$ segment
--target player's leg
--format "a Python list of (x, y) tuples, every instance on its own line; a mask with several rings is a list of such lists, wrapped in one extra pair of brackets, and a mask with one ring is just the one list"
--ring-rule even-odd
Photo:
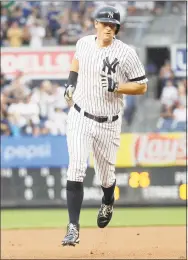
[(119, 122), (115, 122), (110, 126), (106, 125), (108, 124), (102, 125), (104, 126), (99, 125), (98, 130), (93, 143), (93, 147), (94, 163), (95, 171), (100, 181), (101, 185), (104, 195), (102, 199), (102, 204), (99, 213), (97, 222), (99, 227), (102, 228), (106, 226), (110, 222), (112, 215), (113, 211), (114, 197), (114, 191), (116, 183), (115, 172), (115, 166), (117, 150), (119, 146), (120, 142), (120, 127)]
[(75, 242), (78, 242), (79, 236), (79, 219), (83, 198), (83, 182), (87, 166), (87, 161), (89, 153), (92, 143), (91, 129), (89, 124), (88, 119), (81, 114), (77, 112), (74, 108), (72, 108), (68, 117), (67, 136), (67, 141), (69, 156), (69, 164), (67, 174), (67, 185), (66, 189), (67, 195), (67, 204), (69, 216), (69, 223), (66, 237), (63, 241), (62, 245), (75, 245)]

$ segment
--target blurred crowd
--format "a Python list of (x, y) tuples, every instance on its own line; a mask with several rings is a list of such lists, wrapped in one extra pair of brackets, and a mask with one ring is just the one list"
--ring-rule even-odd
[(39, 86), (33, 85), (31, 81), (26, 80), (22, 72), (18, 71), (17, 76), (12, 80), (8, 82), (3, 74), (1, 74), (1, 136), (11, 136), (20, 137), (18, 136), (64, 135), (66, 132), (66, 124), (67, 114), (69, 107), (67, 103), (64, 98), (64, 88), (57, 83), (59, 82), (53, 82), (46, 80), (41, 81)]
[[(0, 42), (1, 46), (10, 47), (30, 46), (35, 48), (43, 46), (48, 46), (73, 44), (74, 45), (79, 38), (85, 35), (92, 34), (94, 29), (93, 24), (93, 18), (97, 9), (102, 5), (106, 5), (106, 1), (85, 1), (82, 0), (78, 1), (61, 1), (57, 2), (37, 1), (1, 1), (1, 38)], [(116, 7), (120, 11), (122, 24), (121, 31), (125, 29), (123, 24), (127, 16), (142, 15), (150, 15), (148, 14), (160, 15), (167, 7), (171, 12), (180, 13), (185, 13), (185, 8), (181, 1), (173, 1), (169, 6), (165, 6), (169, 3), (165, 1), (156, 2), (122, 1), (119, 2), (115, 1), (108, 1), (108, 4)], [(8, 2), (12, 3), (8, 7)]]
[[(34, 48), (38, 48), (42, 46), (74, 45), (80, 37), (94, 33), (93, 20), (95, 14), (99, 7), (106, 4), (106, 1), (62, 1), (56, 2), (38, 1), (1, 1), (1, 36), (0, 41), (1, 47), (13, 47), (28, 46)], [(34, 84), (26, 78), (22, 72), (18, 71), (15, 78), (7, 80), (5, 75), (1, 72), (1, 136), (16, 136), (63, 135), (66, 133), (66, 124), (67, 114), (69, 107), (64, 98), (64, 88), (57, 81), (43, 80), (38, 84)], [(184, 79), (175, 79), (170, 63), (167, 61), (159, 72), (161, 91), (160, 99), (161, 105), (161, 114), (157, 126), (157, 131), (185, 131), (187, 105), (186, 107), (187, 81)], [(108, 0), (108, 4), (115, 6), (120, 11), (122, 24), (121, 31), (125, 29), (123, 24), (127, 16), (155, 15), (159, 15), (167, 8), (170, 12), (184, 14), (185, 10), (184, 5), (182, 1), (153, 1), (147, 2), (123, 1), (117, 2)], [(123, 116), (128, 126), (131, 124), (136, 108), (136, 96), (125, 96), (125, 108)]]
[(187, 101), (186, 103), (187, 97), (187, 82), (186, 78), (176, 78), (171, 68), (171, 65), (169, 61), (166, 61), (164, 65), (161, 67), (159, 75), (160, 81), (162, 88), (160, 98), (161, 110), (160, 117), (158, 121), (157, 126), (158, 131), (163, 132), (186, 131), (187, 123)]

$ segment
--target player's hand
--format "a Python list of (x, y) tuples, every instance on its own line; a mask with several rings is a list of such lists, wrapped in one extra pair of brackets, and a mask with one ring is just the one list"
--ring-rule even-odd
[(75, 87), (72, 85), (68, 85), (66, 84), (64, 85), (65, 89), (64, 96), (67, 102), (71, 101), (72, 99), (73, 94), (75, 90)]
[(101, 81), (100, 79), (102, 87), (107, 88), (109, 92), (116, 92), (118, 88), (118, 82), (114, 81), (111, 76), (104, 73), (100, 74), (101, 78)]

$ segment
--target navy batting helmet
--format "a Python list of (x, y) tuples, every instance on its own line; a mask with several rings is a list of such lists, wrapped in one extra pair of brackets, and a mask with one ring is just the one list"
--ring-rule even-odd
[(95, 19), (96, 21), (116, 24), (117, 27), (116, 28), (115, 34), (117, 34), (120, 28), (120, 15), (119, 11), (115, 8), (111, 6), (107, 6), (100, 8), (97, 13), (95, 17)]

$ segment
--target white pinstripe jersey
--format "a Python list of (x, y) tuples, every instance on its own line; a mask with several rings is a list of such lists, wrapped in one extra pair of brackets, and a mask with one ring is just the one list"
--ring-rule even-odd
[(100, 74), (104, 71), (112, 76), (112, 78), (118, 82), (126, 82), (132, 79), (137, 82), (144, 83), (148, 81), (147, 78), (141, 80), (138, 78), (145, 76), (145, 70), (134, 49), (114, 37), (112, 44), (107, 47), (98, 47), (96, 40), (96, 35), (88, 35), (78, 40), (76, 47), (75, 57), (79, 62), (79, 68), (77, 84), (73, 97), (73, 102), (77, 104), (87, 112), (97, 116), (112, 116), (117, 114), (122, 111), (123, 105), (123, 95), (121, 94), (108, 92), (108, 90), (102, 87), (100, 83)]

